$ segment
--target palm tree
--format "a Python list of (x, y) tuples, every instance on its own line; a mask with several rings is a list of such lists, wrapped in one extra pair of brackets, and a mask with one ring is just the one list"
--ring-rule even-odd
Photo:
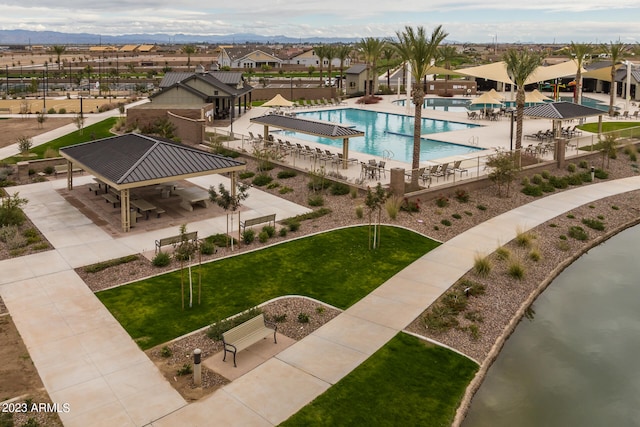
[(516, 99), (516, 141), (515, 145), (516, 153), (516, 165), (520, 167), (520, 153), (522, 144), (523, 124), (523, 112), (525, 105), (525, 82), (541, 63), (543, 58), (538, 54), (525, 50), (520, 50), (510, 49), (504, 55), (503, 60), (506, 65), (508, 75), (516, 86), (517, 90)]
[(382, 55), (385, 59), (385, 63), (387, 79), (387, 86), (390, 90), (390, 69), (396, 65), (393, 60), (396, 53), (396, 51), (393, 46), (385, 43), (385, 45), (382, 50)]
[(614, 113), (614, 101), (617, 90), (615, 78), (616, 74), (616, 64), (621, 61), (628, 48), (624, 43), (619, 41), (617, 42), (611, 42), (608, 44), (602, 44), (601, 47), (602, 51), (607, 54), (611, 62), (611, 70), (610, 74), (611, 78), (610, 93), (610, 98), (608, 114), (613, 117)]
[(58, 69), (60, 70), (61, 68), (61, 56), (66, 50), (66, 46), (59, 45), (55, 45), (51, 48), (57, 56)]
[(590, 43), (574, 43), (573, 40), (568, 48), (568, 52), (574, 57), (577, 64), (577, 69), (575, 81), (576, 82), (573, 100), (574, 103), (578, 104), (581, 102), (582, 88), (582, 68), (585, 62), (590, 59), (593, 47)]
[(196, 52), (195, 46), (190, 44), (182, 47), (182, 52), (187, 55), (188, 59), (187, 64), (188, 70), (190, 70), (191, 56), (193, 54)]
[(314, 47), (314, 52), (316, 56), (318, 56), (319, 60), (320, 78), (320, 83), (322, 86), (322, 76), (323, 65), (324, 57), (325, 59), (328, 55), (328, 46), (324, 45), (322, 45)]
[(385, 41), (381, 39), (370, 37), (368, 37), (361, 40), (358, 44), (367, 65), (367, 89), (366, 91), (368, 95), (373, 95), (375, 92), (377, 77), (372, 78), (372, 73), (377, 73), (377, 61), (381, 54), (385, 44)]
[(392, 42), (402, 59), (410, 64), (412, 79), (419, 83), (413, 86), (412, 101), (414, 105), (414, 122), (412, 172), (411, 187), (418, 188), (418, 171), (420, 159), (420, 144), (422, 109), (422, 105), (424, 101), (424, 89), (420, 83), (427, 74), (430, 67), (437, 54), (437, 50), (440, 44), (448, 35), (439, 24), (433, 31), (431, 35), (427, 37), (426, 30), (421, 25), (415, 29), (407, 25), (403, 32), (396, 32), (398, 42)]
[(343, 80), (344, 68), (344, 64), (346, 60), (349, 56), (351, 52), (351, 46), (347, 45), (340, 45), (336, 47), (335, 57), (340, 60), (340, 73), (339, 86), (342, 90), (343, 86)]
[(329, 84), (331, 87), (332, 73), (332, 61), (336, 56), (336, 47), (332, 45), (329, 45), (325, 46), (325, 56), (328, 60), (328, 72)]
[[(458, 60), (461, 56), (458, 52), (455, 46), (451, 45), (446, 45), (439, 48), (437, 53), (436, 64), (443, 64), (444, 68), (450, 70), (454, 61)], [(447, 93), (447, 89), (449, 76), (448, 73), (445, 77), (445, 96)]]

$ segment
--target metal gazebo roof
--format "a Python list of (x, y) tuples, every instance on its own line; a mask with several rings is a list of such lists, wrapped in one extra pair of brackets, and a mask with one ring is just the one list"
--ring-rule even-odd
[(273, 114), (274, 115), (266, 115), (254, 118), (249, 121), (267, 126), (276, 127), (280, 129), (293, 131), (333, 139), (341, 139), (355, 137), (363, 137), (365, 133), (352, 128), (330, 123), (320, 122), (304, 119)]
[(532, 106), (525, 108), (523, 112), (525, 116), (540, 118), (544, 118), (556, 120), (566, 120), (577, 119), (586, 117), (599, 116), (606, 114), (606, 111), (569, 102), (553, 102)]

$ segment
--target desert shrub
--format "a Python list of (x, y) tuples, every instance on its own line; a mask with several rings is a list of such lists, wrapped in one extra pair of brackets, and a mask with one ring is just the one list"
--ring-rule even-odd
[(269, 238), (269, 234), (265, 231), (263, 229), (258, 235), (258, 239), (260, 243), (265, 243), (267, 242)]
[(205, 239), (201, 242), (200, 247), (200, 253), (204, 255), (211, 255), (215, 254), (216, 250), (216, 245), (211, 241)]
[(517, 259), (513, 259), (510, 263), (507, 269), (507, 272), (509, 275), (511, 277), (518, 280), (523, 280), (525, 273), (525, 268), (521, 260)]
[(193, 372), (191, 364), (185, 363), (182, 367), (177, 370), (177, 375), (179, 376), (183, 376), (192, 374)]
[(531, 260), (535, 262), (539, 262), (542, 257), (540, 250), (536, 247), (535, 247), (531, 249), (528, 255)]
[(3, 199), (0, 205), (0, 226), (7, 225), (16, 225), (18, 226), (23, 224), (25, 220), (25, 216), (21, 208), (28, 202), (27, 199), (20, 198), (18, 192), (13, 196), (8, 196)]
[(476, 208), (481, 211), (483, 211), (487, 210), (487, 207), (485, 205), (479, 204), (475, 206), (477, 207)]
[(281, 323), (285, 322), (287, 317), (286, 313), (282, 313), (284, 314), (278, 314), (273, 316), (272, 321), (277, 323)]
[(267, 225), (262, 228), (262, 231), (266, 232), (269, 238), (273, 237), (275, 234), (276, 230), (274, 226)]
[(464, 211), (464, 214), (468, 216), (473, 216), (473, 213), (470, 211)]
[(459, 290), (467, 296), (477, 296), (485, 294), (486, 290), (485, 285), (478, 283), (472, 281), (467, 279), (462, 279), (458, 284)]
[(281, 170), (283, 171), (278, 172), (277, 177), (279, 179), (288, 179), (297, 176), (297, 172), (296, 172), (292, 170)]
[(350, 196), (354, 199), (358, 197), (358, 189), (354, 187), (352, 189), (351, 187)]
[(469, 193), (466, 190), (462, 189), (457, 189), (455, 192), (455, 197), (457, 201), (461, 203), (465, 203), (469, 201), (470, 197)]
[(543, 178), (547, 180), (551, 177), (551, 173), (547, 170), (545, 170), (541, 172), (542, 179)]
[(111, 267), (120, 265), (136, 261), (139, 259), (139, 255), (130, 255), (123, 257), (114, 259), (98, 263), (87, 266), (84, 268), (85, 272), (90, 273), (96, 273)]
[(335, 183), (331, 184), (330, 191), (331, 194), (336, 196), (339, 195), (345, 195), (350, 193), (350, 186), (344, 183), (338, 182), (333, 182)]
[(418, 200), (414, 201), (404, 198), (399, 210), (411, 213), (420, 211), (420, 207), (419, 202)]
[(608, 177), (608, 173), (602, 169), (596, 168), (594, 172), (595, 177), (599, 179), (607, 179)]
[(464, 314), (464, 318), (472, 322), (481, 323), (485, 320), (479, 311), (472, 310), (474, 311), (469, 311)]
[(293, 192), (294, 190), (293, 188), (285, 186), (282, 186), (278, 191), (279, 194), (285, 194)]
[(460, 214), (456, 213), (454, 213), (453, 215), (452, 213), (452, 217), (455, 219), (459, 219), (458, 220), (462, 218)]
[(549, 179), (549, 183), (555, 188), (563, 189), (568, 187), (569, 183), (569, 181), (567, 177), (561, 177), (553, 176)]
[(297, 319), (299, 323), (309, 323), (309, 321), (310, 319), (308, 314), (303, 312), (301, 312), (300, 314), (299, 312)]
[(447, 219), (442, 219), (440, 222), (442, 225), (447, 226), (447, 227), (452, 225), (451, 221)]
[(14, 250), (23, 247), (27, 245), (27, 240), (24, 236), (20, 234), (18, 226), (14, 225), (10, 225), (6, 226), (0, 226), (0, 241), (4, 242), (7, 246), (9, 250)]
[(527, 185), (522, 188), (521, 192), (526, 195), (534, 197), (537, 197), (542, 196), (543, 192), (541, 187), (537, 185)]
[(394, 195), (390, 196), (385, 202), (385, 209), (390, 219), (395, 220), (400, 209), (403, 203), (403, 199)]
[(298, 230), (299, 230), (301, 224), (300, 221), (289, 220), (288, 223), (289, 231), (294, 232)]
[(252, 229), (246, 229), (242, 232), (241, 237), (243, 242), (248, 245), (252, 243), (255, 239), (255, 231)]
[(52, 107), (47, 110), (47, 114), (56, 114), (56, 112), (55, 108)]
[(171, 349), (167, 346), (166, 345), (162, 347), (160, 353), (161, 357), (166, 358), (167, 358), (171, 357), (173, 353)]
[(66, 114), (67, 112), (65, 108), (61, 108), (58, 110), (58, 114)]
[(567, 168), (568, 172), (573, 173), (575, 173), (577, 169), (577, 166), (573, 163), (569, 163), (567, 166)]
[(152, 260), (152, 264), (157, 267), (162, 267), (166, 266), (170, 264), (171, 258), (169, 254), (165, 252), (161, 251), (159, 251), (154, 257)]
[(603, 222), (597, 219), (583, 218), (582, 220), (582, 224), (583, 224), (590, 228), (595, 230), (602, 231), (606, 228)]
[(544, 180), (541, 174), (536, 174), (531, 178), (531, 182), (536, 185), (541, 185)]
[(256, 176), (255, 176), (251, 183), (254, 185), (260, 187), (264, 186), (270, 183), (273, 179), (272, 177), (266, 174), (260, 174)]
[(588, 169), (589, 167), (589, 165), (587, 161), (585, 160), (583, 160), (579, 162), (578, 166), (583, 169)]
[(499, 260), (506, 260), (510, 258), (511, 254), (510, 250), (503, 246), (501, 246), (497, 248), (495, 252), (496, 256)]
[(555, 187), (548, 181), (543, 181), (539, 186), (543, 192), (548, 193), (554, 192), (555, 191)]
[(364, 214), (364, 210), (363, 206), (359, 205), (360, 206), (356, 206), (355, 211), (356, 216), (358, 219), (362, 219)]
[[(226, 234), (222, 233), (217, 233), (219, 234), (212, 235), (205, 238), (204, 241), (212, 243), (216, 246), (221, 247), (226, 247), (232, 238)], [(236, 239), (234, 239), (234, 243), (236, 243)]]
[(587, 233), (582, 227), (578, 226), (571, 226), (568, 232), (568, 236), (580, 241), (584, 241), (588, 239), (588, 235)]
[(442, 332), (459, 325), (454, 313), (449, 309), (443, 305), (437, 304), (423, 316), (422, 320), (424, 325), (427, 329), (436, 331), (437, 332)]
[(611, 208), (613, 210), (619, 210), (619, 207), (615, 205), (612, 205)]
[(572, 214), (568, 214), (565, 216), (569, 219), (574, 219), (575, 217), (576, 216)]
[(451, 311), (457, 314), (465, 310), (468, 304), (468, 300), (466, 296), (462, 293), (453, 291), (455, 292), (447, 292), (442, 298), (441, 302), (444, 306), (448, 307)]
[(584, 181), (583, 178), (582, 174), (573, 174), (565, 177), (569, 185), (577, 186), (582, 185)]
[(438, 207), (443, 208), (449, 205), (449, 199), (445, 196), (441, 194), (436, 198), (435, 202)]
[[(47, 148), (43, 154), (44, 158), (54, 158), (59, 157), (59, 155), (58, 151), (52, 148)], [(48, 168), (45, 168), (44, 172), (47, 173), (46, 170)], [(53, 167), (52, 170), (49, 174), (53, 173)]]
[(276, 188), (280, 186), (280, 183), (274, 181), (267, 185), (267, 189), (272, 189)]
[(44, 171), (45, 174), (50, 175), (54, 173), (55, 169), (51, 166), (46, 166), (48, 167), (45, 167), (43, 171)]
[(481, 256), (477, 253), (474, 258), (474, 265), (473, 269), (475, 274), (480, 277), (487, 277), (490, 273), (492, 269), (492, 265), (489, 257), (485, 256)]
[(222, 340), (222, 334), (227, 331), (249, 320), (262, 313), (262, 310), (256, 308), (252, 308), (230, 319), (221, 320), (210, 325), (206, 332), (207, 335), (210, 339), (219, 341)]
[(530, 184), (530, 180), (528, 176), (524, 176), (521, 181), (521, 184), (524, 186), (529, 186)]
[(240, 179), (246, 179), (251, 178), (255, 176), (255, 173), (251, 171), (245, 171), (247, 172), (242, 172), (238, 175)]
[(517, 234), (515, 240), (516, 244), (521, 247), (530, 247), (535, 236), (532, 234), (528, 232), (520, 230), (517, 230)]
[(309, 206), (315, 206), (313, 207), (319, 206), (323, 206), (324, 204), (324, 199), (322, 195), (320, 194), (313, 194), (309, 196), (308, 201)]
[(281, 227), (283, 228), (280, 228), (279, 232), (279, 236), (282, 237), (286, 237), (287, 233), (287, 231), (288, 231), (286, 227)]
[(315, 174), (310, 176), (310, 179), (307, 185), (309, 190), (314, 191), (318, 191), (326, 189), (331, 186), (332, 182), (328, 180), (322, 175)]

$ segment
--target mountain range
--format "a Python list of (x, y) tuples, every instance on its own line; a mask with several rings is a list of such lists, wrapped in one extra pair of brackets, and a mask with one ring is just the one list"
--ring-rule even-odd
[(86, 45), (111, 44), (115, 45), (130, 44), (176, 44), (199, 43), (222, 44), (244, 43), (277, 44), (304, 43), (312, 44), (317, 43), (350, 43), (359, 41), (359, 38), (328, 38), (324, 37), (294, 38), (283, 35), (271, 36), (265, 36), (248, 33), (241, 33), (222, 35), (199, 35), (177, 34), (173, 35), (163, 34), (130, 34), (114, 36), (83, 33), (67, 33), (48, 31), (11, 30), (0, 30), (0, 45), (70, 45)]

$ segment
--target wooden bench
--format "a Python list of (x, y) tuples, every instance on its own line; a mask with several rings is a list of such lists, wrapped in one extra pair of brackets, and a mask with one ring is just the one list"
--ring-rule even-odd
[(97, 196), (100, 191), (101, 191), (100, 187), (96, 184), (90, 184), (88, 185), (88, 189), (91, 193), (92, 192)]
[(234, 361), (234, 367), (237, 367), (236, 362), (236, 353), (246, 348), (273, 334), (274, 341), (277, 345), (276, 334), (278, 326), (265, 320), (263, 313), (253, 318), (227, 331), (222, 334), (223, 338), (224, 354), (223, 361), (225, 361), (227, 352), (233, 353)]
[[(69, 171), (68, 170), (66, 163), (65, 165), (55, 165), (54, 167), (54, 171), (56, 176), (60, 174), (65, 174)], [(84, 169), (78, 168), (73, 168), (71, 173), (78, 172), (82, 173)]]
[(155, 209), (156, 217), (159, 218), (160, 218), (161, 214), (165, 213), (166, 211), (163, 209), (159, 207)]
[[(179, 244), (182, 240), (182, 236), (178, 235), (159, 239), (155, 241), (155, 252), (158, 253), (163, 246), (171, 245), (175, 245)], [(195, 242), (197, 239), (197, 231), (185, 233), (186, 240), (190, 240)]]
[(271, 215), (266, 215), (259, 217), (243, 220), (245, 221), (240, 221), (240, 225), (244, 233), (246, 226), (250, 227), (254, 225), (265, 223), (271, 224), (272, 222), (275, 227), (275, 222), (276, 214), (269, 214)]

